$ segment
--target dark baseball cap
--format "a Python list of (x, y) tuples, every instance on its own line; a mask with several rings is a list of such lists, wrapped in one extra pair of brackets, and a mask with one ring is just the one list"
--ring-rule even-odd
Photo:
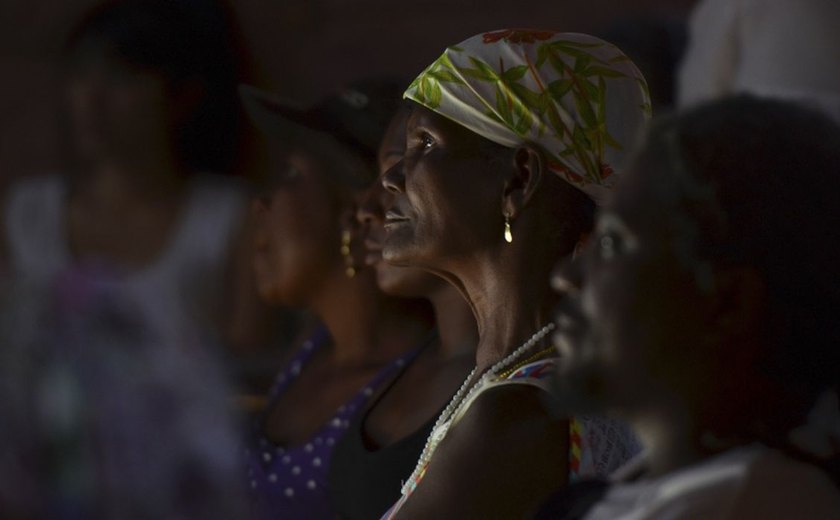
[(239, 85), (240, 96), (247, 113), (254, 124), (265, 133), (282, 138), (293, 137), (301, 133), (301, 128), (328, 134), (341, 143), (367, 158), (375, 160), (380, 143), (391, 120), (400, 105), (405, 83), (390, 79), (372, 79), (355, 82), (323, 99), (310, 107), (302, 107), (273, 94), (249, 85)]

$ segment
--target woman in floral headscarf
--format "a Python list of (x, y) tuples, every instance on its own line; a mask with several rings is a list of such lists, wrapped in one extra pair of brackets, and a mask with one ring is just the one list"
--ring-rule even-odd
[(649, 99), (644, 79), (628, 58), (615, 47), (592, 36), (546, 31), (507, 30), (478, 35), (448, 49), (412, 83), (405, 95), (415, 103), (407, 124), (406, 157), (385, 174), (382, 182), (395, 196), (387, 215), (383, 258), (394, 264), (421, 266), (451, 281), (467, 298), (478, 321), (480, 335), (475, 368), (438, 419), (414, 472), (406, 479), (401, 500), (389, 511), (389, 517), (412, 518), (443, 514), (449, 518), (521, 518), (533, 511), (547, 495), (576, 477), (603, 475), (634, 452), (635, 442), (619, 425), (602, 420), (577, 418), (570, 421), (547, 412), (545, 406), (556, 355), (547, 338), (553, 327), (549, 313), (555, 301), (547, 282), (553, 263), (572, 252), (590, 230), (596, 200), (613, 184), (625, 154), (642, 131), (649, 116)]

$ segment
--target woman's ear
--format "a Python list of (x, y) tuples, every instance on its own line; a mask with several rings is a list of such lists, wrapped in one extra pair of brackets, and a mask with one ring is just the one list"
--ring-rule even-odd
[(502, 213), (512, 218), (516, 216), (530, 201), (540, 185), (544, 175), (545, 162), (542, 152), (532, 146), (524, 145), (516, 149), (513, 155), (513, 166), (504, 184)]

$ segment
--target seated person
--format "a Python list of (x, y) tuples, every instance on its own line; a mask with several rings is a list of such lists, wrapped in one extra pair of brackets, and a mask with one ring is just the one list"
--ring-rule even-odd
[[(388, 294), (405, 297), (421, 297), (429, 300), (435, 311), (436, 332), (420, 353), (379, 396), (375, 397), (369, 408), (352, 421), (347, 433), (336, 446), (330, 472), (330, 498), (339, 517), (347, 520), (379, 518), (400, 496), (401, 482), (412, 470), (423, 448), (436, 418), (473, 367), (477, 337), (475, 320), (467, 303), (455, 287), (443, 279), (422, 270), (391, 265), (382, 260), (381, 245), (384, 234), (385, 209), (392, 196), (382, 185), (381, 179), (376, 179), (368, 189), (357, 214), (365, 232), (365, 244), (369, 247), (366, 263), (375, 269), (380, 290)], [(405, 124), (410, 111), (404, 104), (392, 120), (378, 151), (379, 170), (383, 173), (401, 161), (405, 150)]]
[(579, 241), (590, 232), (596, 200), (618, 179), (626, 153), (641, 135), (649, 116), (650, 104), (644, 79), (630, 59), (614, 46), (595, 37), (576, 33), (513, 29), (479, 34), (452, 46), (414, 80), (405, 93), (413, 108), (406, 124), (406, 149), (402, 160), (383, 174), (383, 183), (393, 197), (385, 213), (383, 257), (389, 263), (426, 269), (454, 284), (466, 298), (476, 318), (479, 333), (474, 366), (436, 421), (412, 473), (407, 474), (401, 497), (389, 511), (387, 518), (520, 518), (534, 512), (548, 495), (572, 480), (607, 473), (634, 452), (635, 439), (616, 424), (554, 415), (546, 407), (557, 355), (550, 343), (551, 311), (558, 297), (546, 286), (553, 266), (559, 257), (572, 255)]
[(263, 132), (260, 192), (252, 201), (256, 222), (254, 269), (260, 296), (271, 304), (308, 309), (319, 322), (296, 347), (269, 394), (269, 405), (256, 422), (246, 455), (253, 514), (257, 518), (331, 518), (327, 477), (334, 446), (347, 430), (350, 422), (414, 355), (431, 334), (431, 318), (427, 303), (416, 300), (388, 297), (377, 288), (375, 270), (365, 268), (363, 261), (367, 254), (355, 215), (363, 191), (376, 176), (375, 158), (378, 145), (397, 104), (397, 87), (386, 82), (366, 81), (342, 91), (305, 110), (292, 109), (271, 96), (251, 88), (243, 88), (243, 99), (253, 120)]
[[(236, 125), (220, 113), (237, 110), (235, 95), (217, 97), (218, 91), (235, 90), (233, 70), (224, 75), (224, 60), (211, 52), (216, 42), (196, 20), (207, 13), (188, 10), (178, 2), (130, 0), (102, 4), (86, 15), (71, 33), (64, 48), (63, 107), (67, 125), (67, 169), (62, 173), (23, 179), (11, 186), (4, 200), (0, 233), (11, 277), (26, 281), (26, 286), (48, 291), (65, 273), (84, 270), (112, 289), (112, 296), (136, 310), (158, 342), (190, 350), (209, 350), (221, 355), (221, 345), (244, 346), (232, 337), (232, 321), (257, 295), (233, 283), (232, 276), (236, 266), (234, 250), (248, 209), (245, 187), (233, 177), (208, 173), (209, 166), (220, 172), (230, 161), (214, 155), (231, 155), (214, 138), (231, 133)], [(215, 145), (201, 146), (204, 139)]]
[(613, 475), (615, 483), (587, 514), (590, 519), (727, 518), (840, 518), (840, 494), (826, 469), (831, 464), (791, 441), (790, 432), (802, 423), (821, 392), (836, 386), (840, 365), (840, 286), (837, 281), (840, 258), (840, 234), (836, 196), (840, 189), (840, 129), (824, 116), (793, 105), (743, 96), (704, 106), (663, 121), (651, 132), (646, 144), (599, 217), (583, 257), (558, 269), (552, 283), (563, 297), (557, 311), (554, 341), (564, 360), (558, 380), (566, 411), (607, 411), (630, 422), (640, 436), (647, 451)]

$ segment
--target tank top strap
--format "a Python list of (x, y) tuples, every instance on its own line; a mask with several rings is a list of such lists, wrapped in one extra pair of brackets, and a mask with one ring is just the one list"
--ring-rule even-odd
[(325, 326), (319, 325), (306, 341), (302, 343), (286, 366), (278, 373), (268, 394), (269, 401), (275, 400), (301, 372), (304, 367), (315, 353), (331, 341), (330, 335)]
[(549, 348), (531, 355), (518, 362), (504, 371), (489, 379), (481, 379), (477, 384), (481, 386), (469, 394), (463, 405), (459, 406), (457, 411), (450, 420), (453, 425), (463, 417), (478, 397), (489, 390), (500, 387), (518, 385), (532, 386), (551, 393), (551, 378), (554, 373), (554, 368), (558, 359), (554, 348)]
[(370, 385), (378, 388), (384, 383), (390, 383), (393, 377), (401, 372), (437, 337), (437, 333), (434, 332), (429, 335), (418, 345), (404, 354), (398, 357), (379, 372), (372, 381)]
[(402, 371), (404, 367), (411, 363), (429, 342), (427, 341), (389, 363), (378, 372), (353, 398), (350, 402), (353, 406), (347, 408), (358, 410), (369, 400), (383, 387), (388, 384)]
[(538, 387), (551, 393), (551, 381), (556, 372), (556, 366), (559, 359), (553, 347), (536, 353), (520, 361), (501, 373), (490, 381), (487, 388), (506, 385), (528, 385)]

